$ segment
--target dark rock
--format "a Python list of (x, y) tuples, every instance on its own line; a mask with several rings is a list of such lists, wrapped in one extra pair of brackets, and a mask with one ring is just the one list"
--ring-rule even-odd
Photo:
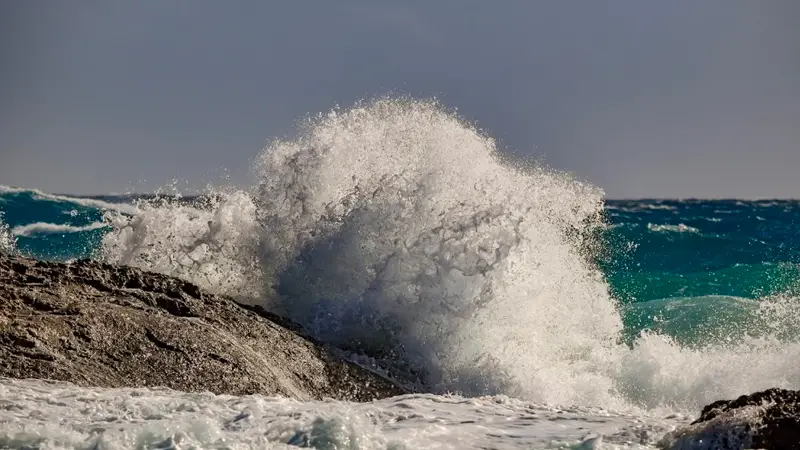
[(277, 318), (260, 308), (241, 305), (228, 298), (212, 295), (185, 281), (136, 269), (86, 261), (64, 264), (0, 255), (0, 377), (48, 379), (66, 381), (83, 386), (112, 387), (166, 387), (183, 391), (208, 391), (219, 394), (244, 395), (248, 394), (279, 395), (303, 399), (331, 399), (363, 401), (403, 394), (403, 390), (382, 377), (336, 356), (335, 352), (300, 335), (300, 328), (285, 321), (293, 330), (276, 323)]
[(795, 391), (776, 388), (742, 396), (734, 400), (720, 400), (703, 408), (700, 417), (690, 425), (667, 435), (660, 444), (661, 448), (676, 449), (782, 449), (789, 450), (800, 449), (800, 391)]

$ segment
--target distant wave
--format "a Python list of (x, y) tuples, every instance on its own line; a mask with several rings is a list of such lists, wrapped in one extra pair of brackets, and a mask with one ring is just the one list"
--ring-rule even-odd
[(63, 195), (46, 193), (36, 189), (27, 189), (0, 185), (0, 194), (19, 194), (28, 193), (34, 198), (40, 200), (46, 200), (58, 202), (67, 202), (97, 209), (117, 211), (129, 214), (135, 214), (138, 208), (132, 203), (122, 202), (118, 203), (85, 197), (78, 197)]
[(649, 223), (647, 227), (650, 231), (657, 232), (664, 232), (687, 233), (698, 233), (700, 230), (697, 228), (686, 225), (682, 223), (676, 225), (668, 224), (657, 224)]
[(17, 193), (27, 192), (32, 190), (22, 188), (3, 185), (0, 185), (0, 194)]
[(109, 226), (108, 224), (102, 222), (98, 222), (83, 226), (75, 226), (63, 224), (58, 224), (38, 222), (36, 223), (14, 227), (11, 231), (11, 235), (27, 237), (39, 234), (59, 234), (72, 233), (95, 230)]

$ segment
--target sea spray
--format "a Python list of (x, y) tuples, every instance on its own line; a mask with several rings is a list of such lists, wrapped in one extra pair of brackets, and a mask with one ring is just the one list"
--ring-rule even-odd
[[(423, 373), (429, 388), (470, 393), (564, 393), (571, 402), (595, 392), (582, 392), (582, 385), (607, 381), (594, 379), (594, 355), (604, 354), (619, 332), (620, 322), (600, 275), (580, 257), (576, 231), (597, 224), (603, 192), (564, 175), (535, 168), (523, 170), (499, 162), (494, 142), (433, 103), (383, 99), (343, 112), (334, 112), (309, 121), (295, 141), (277, 141), (264, 151), (256, 168), (260, 178), (255, 195), (263, 233), (261, 258), (267, 280), (275, 280), (278, 292), (269, 307), (311, 328), (318, 337), (338, 346), (402, 360), (416, 372)], [(576, 377), (564, 376), (575, 365), (585, 366)]]
[(7, 253), (14, 253), (16, 250), (16, 240), (10, 231), (9, 227), (3, 220), (3, 215), (0, 211), (0, 252)]
[(100, 252), (102, 259), (113, 263), (134, 266), (183, 278), (193, 282), (214, 293), (232, 295), (243, 301), (256, 302), (261, 298), (261, 281), (256, 254), (259, 231), (256, 227), (254, 203), (246, 193), (237, 191), (199, 198), (192, 202), (184, 202), (171, 197), (161, 196), (135, 201), (135, 214), (114, 210), (106, 211), (105, 219), (114, 229), (103, 237), (103, 245)]
[[(257, 302), (302, 324), (307, 330), (331, 344), (376, 358), (383, 364), (417, 377), (425, 389), (435, 392), (456, 391), (469, 395), (501, 393), (543, 403), (594, 405), (618, 409), (634, 407), (692, 411), (706, 403), (766, 387), (800, 387), (800, 345), (789, 334), (742, 335), (690, 347), (653, 329), (625, 343), (618, 305), (608, 293), (608, 285), (591, 260), (594, 231), (602, 228), (602, 191), (563, 174), (535, 167), (519, 168), (499, 160), (494, 142), (433, 102), (384, 99), (308, 119), (295, 140), (274, 141), (254, 164), (255, 184), (247, 190), (222, 193), (203, 205), (168, 202), (142, 202), (135, 214), (110, 217), (116, 230), (106, 235), (103, 247), (109, 261), (134, 265), (186, 278), (214, 291)], [(792, 329), (796, 308), (784, 308), (780, 314), (758, 313), (778, 329)]]

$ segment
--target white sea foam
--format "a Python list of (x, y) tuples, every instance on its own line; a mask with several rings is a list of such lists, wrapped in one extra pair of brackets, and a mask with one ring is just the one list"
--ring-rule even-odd
[(351, 351), (360, 351), (418, 376), (423, 386), (433, 392), (457, 391), (467, 395), (502, 394), (550, 405), (595, 405), (622, 411), (631, 409), (696, 411), (709, 402), (768, 387), (800, 388), (800, 343), (778, 336), (747, 338), (720, 345), (685, 348), (661, 335), (645, 334), (631, 348), (620, 343), (621, 318), (600, 273), (591, 264), (592, 230), (601, 225), (602, 191), (564, 175), (534, 167), (516, 168), (499, 161), (494, 142), (433, 103), (402, 100), (382, 100), (308, 120), (295, 140), (273, 142), (255, 164), (256, 184), (245, 192), (228, 192), (204, 209), (171, 203), (140, 204), (133, 216), (111, 215), (117, 231), (107, 235), (103, 245), (108, 259), (183, 277), (215, 291), (244, 296), (301, 323), (320, 338)]
[(40, 234), (60, 234), (73, 233), (94, 230), (109, 226), (108, 224), (103, 222), (97, 222), (82, 226), (75, 226), (63, 224), (58, 224), (37, 222), (29, 224), (18, 226), (11, 229), (11, 234), (14, 236), (24, 236), (28, 237)]
[(323, 449), (479, 449), (551, 448), (572, 449), (651, 449), (662, 435), (687, 421), (685, 417), (630, 416), (595, 408), (559, 408), (532, 404), (504, 397), (466, 398), (425, 394), (403, 396), (369, 403), (325, 402), (300, 402), (284, 398), (216, 396), (209, 393), (184, 393), (161, 389), (86, 389), (63, 383), (48, 383), (40, 381), (0, 379), (0, 448), (66, 448), (89, 449), (120, 448), (158, 449), (177, 448), (239, 449), (260, 448), (290, 449), (300, 447)]

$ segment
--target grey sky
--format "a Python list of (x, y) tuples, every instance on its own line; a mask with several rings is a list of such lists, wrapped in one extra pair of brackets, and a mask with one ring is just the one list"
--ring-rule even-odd
[(297, 118), (392, 91), (423, 97), (434, 95), (480, 125), (504, 145), (524, 155), (542, 157), (550, 166), (571, 171), (604, 188), (610, 197), (800, 197), (800, 1), (735, 0), (483, 1), (221, 1), (217, 0), (43, 1), (9, 0), (0, 2), (0, 183), (71, 193), (100, 193), (155, 189), (176, 177), (197, 184), (218, 180), (226, 167), (236, 182), (246, 184), (249, 162), (271, 138), (292, 134)]

